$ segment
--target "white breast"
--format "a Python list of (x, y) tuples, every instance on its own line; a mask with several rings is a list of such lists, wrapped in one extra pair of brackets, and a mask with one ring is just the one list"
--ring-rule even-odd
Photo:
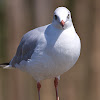
[[(46, 53), (52, 60), (53, 65), (48, 68), (51, 68), (53, 76), (61, 75), (62, 74), (71, 68), (76, 62), (80, 54), (80, 40), (78, 36), (75, 31), (71, 30), (68, 31), (67, 29), (67, 32), (65, 31), (59, 35), (59, 36), (56, 40), (55, 37), (51, 37), (51, 38), (49, 36), (48, 42), (49, 40), (48, 45), (46, 51)], [(50, 41), (51, 40), (51, 43)], [(51, 66), (51, 63), (50, 64)]]

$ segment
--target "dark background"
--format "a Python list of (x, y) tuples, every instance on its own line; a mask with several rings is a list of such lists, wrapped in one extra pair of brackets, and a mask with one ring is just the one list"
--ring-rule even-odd
[[(28, 31), (37, 27), (42, 26), (48, 24), (52, 22), (53, 14), (54, 10), (59, 6), (66, 6), (72, 13), (73, 22), (77, 32), (81, 39), (82, 45), (81, 54), (79, 59), (75, 66), (67, 72), (65, 73), (61, 76), (61, 80), (59, 82), (59, 89), (60, 100), (100, 100), (100, 1), (98, 0), (0, 0), (0, 63), (7, 62), (11, 60), (15, 53), (19, 43), (23, 35), (24, 34)], [(38, 100), (37, 93), (36, 82), (32, 77), (32, 76), (28, 74), (17, 69), (7, 70), (9, 69), (0, 69), (0, 100)], [(41, 94), (41, 100), (55, 100), (55, 91), (53, 83), (53, 79), (48, 79), (50, 80), (45, 80), (40, 83), (42, 83)]]

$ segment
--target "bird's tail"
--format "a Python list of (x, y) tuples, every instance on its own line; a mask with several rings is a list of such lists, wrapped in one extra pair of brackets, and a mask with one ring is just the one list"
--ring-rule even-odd
[(7, 69), (12, 69), (13, 67), (8, 63), (2, 63), (1, 65), (0, 63), (0, 68)]

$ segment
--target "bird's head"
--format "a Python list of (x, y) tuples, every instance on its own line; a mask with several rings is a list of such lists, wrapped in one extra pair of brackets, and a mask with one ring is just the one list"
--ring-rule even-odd
[(53, 26), (59, 29), (62, 29), (63, 30), (70, 27), (72, 25), (71, 14), (69, 10), (67, 8), (63, 7), (58, 7), (54, 12), (53, 21), (52, 22)]

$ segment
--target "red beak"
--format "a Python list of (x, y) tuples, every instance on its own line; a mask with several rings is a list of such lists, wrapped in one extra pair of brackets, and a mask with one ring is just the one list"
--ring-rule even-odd
[(59, 23), (63, 26), (61, 27), (64, 27), (65, 23), (63, 20)]

